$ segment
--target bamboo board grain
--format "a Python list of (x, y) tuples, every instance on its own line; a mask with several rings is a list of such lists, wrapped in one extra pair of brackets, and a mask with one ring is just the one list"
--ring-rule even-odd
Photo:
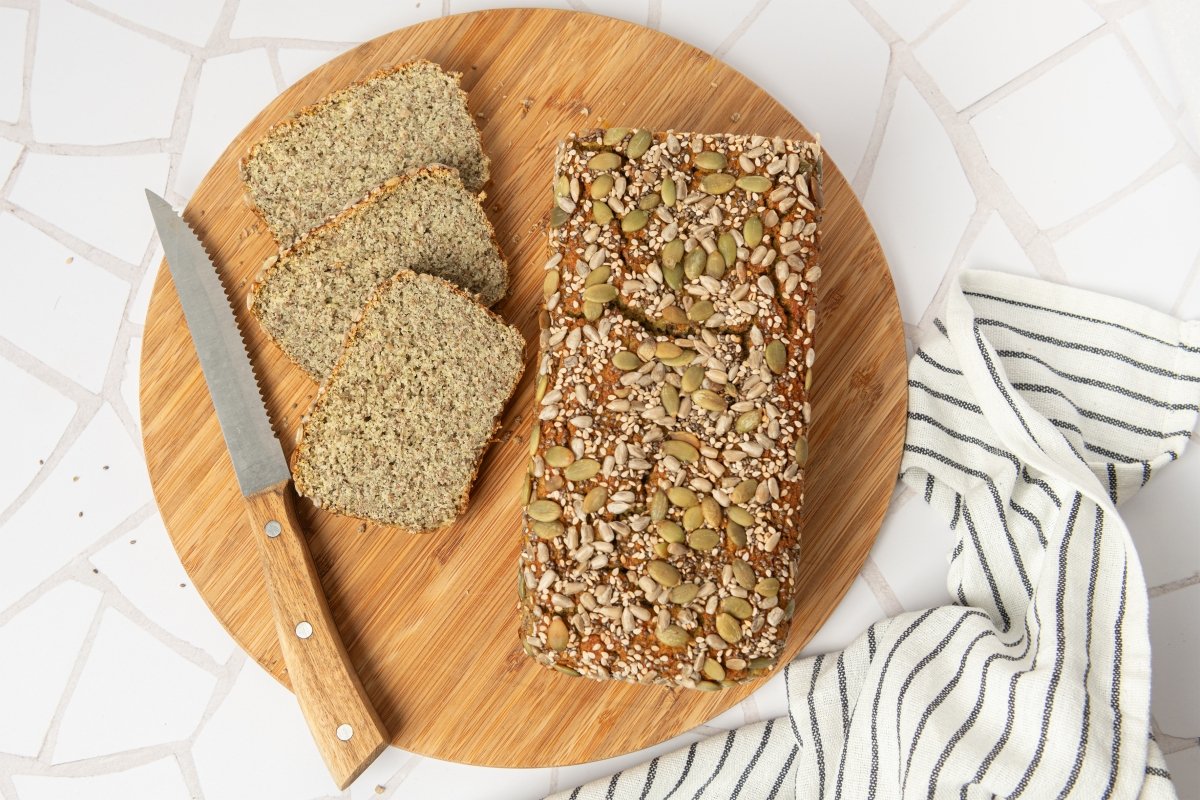
[[(541, 766), (601, 759), (649, 746), (703, 723), (753, 692), (758, 683), (712, 694), (571, 678), (536, 665), (523, 654), (518, 640), (515, 577), (519, 540), (518, 483), (526, 467), (542, 271), (554, 144), (570, 130), (609, 125), (807, 137), (806, 129), (780, 105), (738, 72), (693, 47), (648, 29), (599, 16), (552, 10), (499, 10), (443, 18), (390, 33), (333, 59), (279, 95), (233, 140), (194, 194), (184, 214), (210, 250), (233, 301), (276, 429), (288, 449), (316, 387), (269, 341), (244, 308), (248, 283), (272, 248), (271, 238), (243, 201), (236, 162), (271, 124), (331, 91), (382, 67), (422, 56), (461, 73), (493, 164), (486, 207), (511, 266), (510, 296), (496, 309), (526, 337), (528, 366), (480, 471), (468, 512), (455, 526), (429, 536), (411, 536), (317, 511), (305, 502), (298, 509), (338, 627), (367, 691), (399, 747), (444, 759), (483, 765)], [(864, 212), (836, 167), (827, 160), (824, 259), (812, 443), (797, 609), (786, 655), (793, 656), (823, 623), (845, 593), (870, 549), (892, 493), (903, 441), (906, 395), (902, 325), (890, 273)], [(158, 504), (182, 563), (214, 613), (241, 645), (271, 673), (287, 684), (242, 500), (168, 271), (160, 267), (144, 332), (141, 390), (144, 447)]]

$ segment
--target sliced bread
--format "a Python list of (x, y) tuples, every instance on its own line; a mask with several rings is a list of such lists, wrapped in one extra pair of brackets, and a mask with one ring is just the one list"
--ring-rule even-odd
[(242, 163), (241, 172), (250, 201), (258, 211), (281, 247), (285, 248), (389, 178), (417, 166), (440, 162), (458, 168), (468, 189), (479, 191), (489, 177), (489, 159), (483, 154), (479, 131), (468, 112), (466, 94), (458, 86), (459, 73), (446, 73), (438, 65), (418, 59), (375, 74), (330, 95), (271, 128), (267, 135), (254, 145)]
[(456, 169), (435, 166), (417, 169), (389, 181), (366, 198), (317, 229), (269, 263), (252, 289), (250, 309), (288, 356), (318, 381), (327, 376), (337, 360), (352, 320), (378, 284), (403, 268), (444, 278), (474, 294), (488, 306), (500, 299), (507, 289), (507, 269), (491, 226), (476, 198), (463, 186)]
[(438, 528), (452, 522), (465, 508), (478, 466), (523, 368), (524, 340), (520, 333), (451, 284), (435, 277), (402, 271), (378, 287), (349, 334), (344, 352), (303, 426), (301, 441), (291, 457), (296, 490), (325, 509), (418, 532)]

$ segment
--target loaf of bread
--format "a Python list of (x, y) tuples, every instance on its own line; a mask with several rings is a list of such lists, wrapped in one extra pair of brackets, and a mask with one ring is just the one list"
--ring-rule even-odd
[(401, 271), (378, 286), (350, 331), (344, 351), (306, 418), (290, 464), (297, 492), (313, 500), (319, 507), (415, 532), (439, 528), (453, 521), (464, 509), (480, 461), (522, 371), (524, 342), (520, 333), (451, 284), (433, 276)]
[(467, 95), (459, 88), (459, 74), (446, 72), (431, 62), (416, 60), (382, 71), (337, 91), (272, 127), (263, 139), (255, 144), (240, 166), (249, 200), (283, 249), (391, 177), (417, 166), (439, 163), (458, 168), (468, 189), (477, 193), (489, 178), (489, 161), (482, 149), (480, 134), (467, 109)]
[(249, 308), (284, 352), (316, 380), (327, 377), (338, 357), (352, 320), (377, 285), (403, 268), (444, 278), (467, 290), (489, 306), (499, 300), (507, 290), (507, 269), (492, 228), (475, 195), (465, 188), (455, 169), (438, 165), (413, 169), (388, 181), (359, 202), (316, 229), (280, 255), (268, 259), (251, 289)]
[(794, 609), (810, 407), (808, 398), (814, 354), (815, 286), (820, 276), (821, 155), (818, 143), (763, 137), (609, 129), (571, 137), (557, 151), (541, 344), (518, 582), (524, 648), (536, 661), (570, 675), (716, 690), (765, 674), (781, 654)]

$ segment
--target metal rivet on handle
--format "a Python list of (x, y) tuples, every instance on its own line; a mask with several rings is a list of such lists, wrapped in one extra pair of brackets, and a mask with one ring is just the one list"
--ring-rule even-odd
[(265, 528), (266, 535), (270, 538), (275, 538), (279, 536), (282, 530), (281, 523), (275, 520), (271, 520), (266, 523)]
[(302, 621), (296, 625), (295, 632), (300, 639), (307, 639), (313, 634), (313, 626), (308, 621)]
[(347, 724), (341, 724), (336, 730), (337, 738), (342, 741), (349, 741), (353, 735), (353, 729), (351, 725)]

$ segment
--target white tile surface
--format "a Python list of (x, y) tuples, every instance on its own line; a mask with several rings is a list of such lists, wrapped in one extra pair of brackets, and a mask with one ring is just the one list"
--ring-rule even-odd
[(62, 777), (35, 775), (13, 775), (13, 782), (19, 792), (20, 800), (190, 800), (193, 796), (189, 793), (175, 757), (168, 757), (126, 770), (82, 777)]
[(185, 3), (164, 3), (157, 0), (92, 0), (93, 4), (112, 12), (128, 20), (164, 33), (195, 45), (202, 46), (207, 42), (220, 13), (222, 5), (221, 0), (189, 0)]
[(125, 361), (125, 371), (122, 377), (120, 389), (121, 397), (126, 409), (132, 414), (136, 423), (140, 426), (140, 401), (138, 396), (140, 376), (140, 362), (142, 338), (138, 336), (130, 338)]
[[(36, 101), (30, 103), (34, 135), (42, 142), (98, 144), (169, 137), (188, 59), (186, 55), (61, 0), (43, 0), (39, 7), (38, 40), (31, 90)], [(125, 91), (113, 92), (113, 87), (130, 87)]]
[(101, 598), (101, 593), (71, 580), (55, 587), (0, 628), (0, 652), (7, 655), (0, 659), (0, 707), (3, 711), (3, 722), (0, 726), (0, 752), (33, 758), (38, 755), (67, 681), (77, 661), (86, 634), (91, 626)]
[(896, 283), (903, 319), (911, 324), (919, 321), (944, 276), (974, 208), (976, 200), (951, 143), (937, 117), (910, 82), (902, 80), (864, 203), (887, 257)]
[(22, 150), (22, 146), (17, 142), (0, 137), (0, 186), (6, 183), (16, 165)]
[(27, 28), (29, 15), (27, 10), (15, 8), (0, 8), (0, 121), (16, 122), (19, 117), (24, 91), (23, 87)]
[[(39, 462), (47, 458), (57, 445), (76, 410), (75, 403), (63, 396), (28, 373), (4, 359), (0, 359), (0, 385), (5, 389), (0, 394), (0, 438), (4, 443), (4, 456), (0, 461), (0, 510), (6, 509), (29, 484), (42, 467)], [(29, 425), (30, 419), (38, 419), (39, 425)]]
[(1200, 320), (1200, 270), (1194, 270), (1191, 283), (1181, 298), (1179, 304), (1174, 312), (1184, 319)]
[[(553, 791), (561, 791), (645, 762), (653, 758), (685, 748), (708, 737), (712, 733), (689, 732), (658, 745), (618, 757), (576, 765), (558, 767)], [(534, 798), (542, 796), (531, 791), (525, 797)]]
[(249, 796), (259, 800), (291, 800), (335, 793), (335, 788), (326, 771), (294, 697), (255, 663), (248, 660), (242, 668), (229, 694), (205, 725), (192, 746), (192, 754), (205, 800), (243, 800)]
[(369, 0), (344, 0), (338, 4), (337, 13), (330, 13), (328, 4), (320, 0), (245, 0), (240, 2), (231, 32), (233, 38), (265, 36), (280, 38), (299, 38), (323, 41), (360, 41), (378, 36), (389, 31), (439, 16), (442, 8), (439, 0), (402, 0), (392, 3), (380, 3)]
[[(0, 241), (4, 242), (4, 257), (0, 261), (0, 278), (6, 290), (0, 293), (0, 334), (67, 377), (94, 393), (101, 389), (130, 288), (126, 282), (89, 262), (37, 229), (9, 214), (0, 216)], [(74, 334), (76, 324), (84, 326), (91, 332), (87, 338)]]
[[(730, 35), (733, 16), (725, 12), (730, 6), (725, 0), (662, 0), (660, 30), (710, 53)], [(748, 10), (751, 5), (739, 6), (742, 11)]]
[[(872, 130), (890, 55), (888, 46), (847, 0), (793, 0), (771, 3), (726, 54), (725, 60), (755, 81), (789, 109), (810, 131), (822, 135), (823, 144), (844, 174), (852, 178), (861, 161)], [(837, 75), (837, 81), (815, 77)]]
[(1135, 543), (1148, 586), (1155, 587), (1200, 573), (1200, 539), (1197, 522), (1200, 518), (1200, 495), (1194, 488), (1200, 485), (1200, 446), (1193, 442), (1178, 459), (1157, 472), (1146, 486), (1120, 508)]
[(1028, 256), (997, 211), (989, 214), (964, 257), (962, 266), (967, 269), (991, 269), (1038, 277), (1038, 273)]
[(860, 578), (855, 578), (843, 599), (823, 626), (801, 651), (800, 656), (809, 656), (841, 650), (865, 632), (868, 627), (886, 616), (867, 584)]
[(1166, 755), (1165, 757), (1179, 800), (1195, 800), (1200, 797), (1200, 748), (1193, 747), (1187, 750)]
[(1102, 24), (1103, 20), (1081, 0), (974, 0), (928, 36), (915, 50), (916, 57), (929, 72), (955, 108), (961, 109), (980, 99)]
[(1161, 730), (1173, 736), (1191, 738), (1200, 737), (1200, 683), (1195, 679), (1200, 672), (1200, 627), (1197, 623), (1197, 610), (1200, 606), (1200, 583), (1150, 600), (1150, 634), (1153, 664), (1152, 713)]
[(934, 22), (953, 7), (957, 0), (920, 0), (916, 3), (911, 0), (868, 0), (869, 5), (903, 38), (910, 41), (916, 38), (929, 29)]
[(389, 747), (349, 786), (350, 800), (377, 800), (379, 793), (376, 788), (382, 786), (385, 791), (391, 787), (393, 776), (420, 757), (395, 747)]
[(141, 262), (153, 231), (153, 222), (148, 212), (144, 192), (147, 187), (161, 194), (165, 184), (169, 161), (169, 155), (149, 153), (140, 155), (106, 156), (67, 156), (42, 153), (29, 153), (10, 197), (12, 201), (80, 239), (132, 264)]
[(112, 409), (106, 405), (102, 407), (57, 467), (15, 514), (0, 526), (0, 551), (5, 555), (0, 561), (0, 609), (8, 606), (77, 555), (81, 551), (151, 500), (151, 495), (141, 451), (135, 447)]
[(621, 19), (641, 25), (646, 25), (648, 17), (648, 0), (579, 0), (579, 5), (592, 13)]
[(549, 793), (551, 769), (490, 769), (485, 773), (471, 766), (422, 757), (396, 786), (396, 796), (401, 798), (450, 797), (460, 800), (523, 800), (542, 797)]
[(1185, 266), (1193, 263), (1200, 251), (1200, 227), (1194, 223), (1200, 218), (1200, 180), (1191, 168), (1179, 164), (1066, 234), (1056, 242), (1055, 248), (1062, 267), (1075, 285), (1132, 299), (1163, 311), (1170, 311), (1179, 296), (1180, 283), (1131, 280), (1133, 276), (1144, 273), (1152, 264), (1164, 264), (1175, 274), (1183, 274)]
[(871, 558), (887, 580), (888, 584), (906, 611), (914, 611), (952, 603), (953, 599), (947, 587), (947, 556), (953, 548), (956, 537), (949, 529), (946, 520), (938, 514), (920, 497), (908, 496), (898, 508), (894, 505), (887, 515), (871, 553)]
[(281, 48), (277, 53), (277, 58), (285, 84), (289, 86), (319, 66), (331, 60), (345, 50), (341, 48), (335, 50), (325, 49), (303, 49)]
[(52, 759), (53, 763), (62, 763), (180, 740), (193, 733), (210, 698), (216, 678), (178, 655), (111, 607), (104, 611), (90, 655), (64, 713)]
[(266, 52), (260, 48), (207, 60), (202, 68), (186, 145), (173, 188), (182, 195), (192, 195), (201, 179), (232, 139), (276, 94), (275, 84)]
[(203, 649), (218, 662), (224, 662), (236, 648), (234, 641), (218, 622), (203, 601), (182, 566), (160, 518), (155, 514), (136, 528), (92, 556), (91, 562), (122, 594), (156, 623), (185, 642)]
[(165, 269), (163, 251), (160, 243), (155, 236), (151, 254), (142, 272), (142, 277), (137, 280), (137, 287), (134, 296), (127, 309), (127, 319), (138, 324), (144, 323), (160, 267)]
[(972, 123), (990, 162), (1038, 224), (1046, 228), (1057, 225), (1116, 192), (1152, 165), (1174, 143), (1171, 133), (1142, 85), (1135, 70), (1115, 38), (1107, 35), (974, 118)]
[(495, 8), (514, 7), (520, 8), (533, 7), (544, 7), (557, 8), (565, 10), (572, 10), (570, 3), (566, 0), (547, 0), (543, 2), (539, 0), (516, 0), (512, 2), (498, 2), (498, 0), (450, 0), (450, 14), (458, 14)]
[(1155, 84), (1170, 104), (1177, 107), (1182, 103), (1182, 97), (1178, 82), (1170, 64), (1149, 8), (1144, 8), (1129, 13), (1120, 19), (1119, 26), (1136, 52), (1137, 57), (1150, 73)]

